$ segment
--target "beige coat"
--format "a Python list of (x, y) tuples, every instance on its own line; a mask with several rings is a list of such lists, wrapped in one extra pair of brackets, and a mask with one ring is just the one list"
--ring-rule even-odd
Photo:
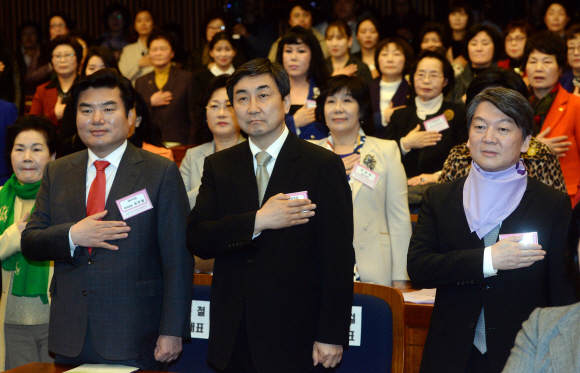
[[(13, 276), (13, 272), (2, 269), (2, 295), (0, 298), (0, 371), (4, 371), (5, 367), (5, 353), (4, 322), (5, 318), (7, 297), (11, 281)], [(20, 243), (21, 235), (16, 223), (16, 222), (9, 227), (8, 227), (0, 237), (0, 260), (4, 260), (7, 258), (20, 251)], [(20, 199), (16, 197), (14, 207), (14, 211), (21, 211), (22, 207), (22, 203)], [(53, 263), (51, 262), (49, 273), (49, 278), (48, 283), (49, 287), (53, 274)], [(15, 218), (14, 221), (19, 220)]]
[[(361, 150), (361, 164), (368, 154), (373, 155), (376, 161), (373, 171), (379, 174), (379, 179), (374, 190), (358, 181), (351, 179), (354, 221), (354, 240), (353, 245), (355, 249), (356, 262), (361, 281), (383, 285), (392, 286), (392, 281), (400, 281), (409, 280), (406, 268), (407, 254), (411, 233), (410, 213), (408, 207), (406, 174), (400, 159), (400, 153), (396, 142), (367, 136), (365, 143)], [(321, 146), (326, 146), (327, 138), (313, 142)]]

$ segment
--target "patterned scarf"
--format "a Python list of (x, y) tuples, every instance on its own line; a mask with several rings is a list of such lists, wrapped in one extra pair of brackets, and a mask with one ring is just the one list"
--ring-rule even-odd
[(534, 127), (533, 136), (537, 136), (541, 131), (542, 126), (554, 100), (557, 95), (560, 85), (558, 82), (552, 89), (548, 94), (541, 99), (539, 99), (534, 95), (532, 90), (529, 99), (532, 106), (534, 110), (535, 118), (534, 116), (535, 123)]

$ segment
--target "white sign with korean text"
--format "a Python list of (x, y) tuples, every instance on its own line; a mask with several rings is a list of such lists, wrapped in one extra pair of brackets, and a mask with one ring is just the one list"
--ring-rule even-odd
[(349, 336), (349, 346), (360, 346), (361, 342), (361, 336), (362, 314), (362, 307), (358, 306), (353, 306), (351, 313), (351, 322)]
[(210, 319), (210, 302), (208, 301), (192, 300), (191, 321), (191, 338), (205, 339), (209, 339)]

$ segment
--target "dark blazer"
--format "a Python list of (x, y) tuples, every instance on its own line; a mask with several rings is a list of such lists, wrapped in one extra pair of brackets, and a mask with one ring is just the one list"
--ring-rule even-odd
[(312, 350), (314, 342), (347, 345), (352, 301), (352, 272), (354, 264), (352, 202), (343, 164), (340, 158), (327, 150), (299, 139), (290, 132), (277, 158), (264, 198), (264, 202), (276, 194), (308, 191), (308, 196), (317, 206), (315, 215), (307, 224), (276, 230), (265, 230), (252, 241), (256, 213), (258, 209), (258, 194), (252, 156), (248, 141), (209, 156), (205, 160), (203, 176), (195, 206), (188, 219), (187, 246), (196, 255), (206, 259), (216, 257), (211, 296), (212, 305), (208, 360), (221, 370), (226, 367), (232, 354), (242, 315), (247, 314), (248, 336), (253, 362), (258, 372), (305, 372), (313, 369)]
[[(374, 137), (382, 138), (384, 139), (386, 135), (386, 128), (382, 124), (382, 114), (380, 110), (380, 85), (381, 77), (378, 77), (369, 84), (369, 88), (371, 99), (375, 129)], [(406, 79), (403, 78), (391, 101), (393, 103), (393, 107), (401, 106), (406, 104), (409, 98), (410, 87)]]
[[(464, 105), (444, 101), (437, 113), (427, 116), (425, 120), (447, 113), (448, 117), (452, 117), (452, 119), (448, 119), (449, 128), (440, 132), (442, 136), (441, 140), (435, 145), (419, 149), (413, 149), (406, 154), (402, 154), (402, 161), (408, 178), (414, 177), (423, 173), (433, 173), (441, 170), (445, 161), (451, 150), (454, 146), (466, 142), (468, 138)], [(417, 117), (417, 108), (414, 100), (409, 102), (407, 107), (395, 111), (391, 117), (391, 121), (388, 127), (387, 125), (386, 138), (394, 140), (400, 145), (401, 138), (405, 136), (419, 124), (421, 124), (421, 131), (425, 130), (422, 120)]]
[(202, 98), (210, 82), (215, 76), (207, 67), (193, 74), (193, 90), (194, 104), (196, 105), (200, 104)]
[(571, 213), (570, 199), (566, 195), (529, 177), (526, 191), (518, 207), (502, 223), (499, 234), (537, 232), (539, 243), (546, 252), (545, 258), (528, 267), (514, 270), (499, 270), (496, 276), (484, 278), (483, 273), (484, 242), (475, 233), (470, 233), (463, 206), (463, 188), (466, 177), (453, 181), (432, 186), (425, 193), (418, 220), (409, 248), (407, 269), (414, 288), (437, 288), (437, 294), (422, 360), (421, 372), (464, 372), (472, 347), (476, 325), (483, 306), (484, 310), (488, 353), (492, 372), (500, 372), (506, 362), (522, 324), (536, 307), (561, 306), (577, 302), (576, 282), (568, 278), (565, 258), (568, 221)]
[[(356, 65), (358, 69), (355, 75), (361, 78), (366, 84), (370, 84), (373, 79), (370, 70), (366, 64), (361, 60), (353, 56), (350, 56), (345, 66), (352, 64)], [(326, 64), (331, 75), (334, 72), (332, 64), (331, 57), (326, 58)]]
[(128, 143), (106, 202), (107, 215), (104, 220), (122, 220), (121, 215), (115, 201), (145, 188), (154, 208), (126, 220), (131, 229), (128, 238), (109, 242), (119, 247), (118, 252), (95, 247), (89, 256), (87, 248), (78, 246), (71, 258), (69, 243), (69, 231), (72, 225), (86, 217), (85, 186), (88, 151), (81, 151), (49, 163), (45, 168), (35, 207), (21, 241), (23, 254), (35, 261), (54, 260), (54, 274), (51, 286), (52, 299), (49, 329), (49, 351), (72, 358), (81, 352), (89, 321), (96, 351), (104, 358), (111, 360), (132, 360), (152, 356), (159, 335), (189, 337), (192, 284), (192, 259), (185, 246), (185, 222), (188, 212), (188, 199), (177, 166), (169, 160), (135, 147)]
[(151, 107), (150, 99), (153, 94), (159, 90), (155, 83), (155, 72), (152, 72), (137, 79), (135, 86), (136, 91), (141, 94), (149, 106), (151, 113), (152, 119), (161, 128), (163, 141), (172, 142), (177, 142), (184, 144), (198, 143), (198, 126), (195, 120), (194, 97), (192, 76), (191, 72), (171, 67), (168, 80), (162, 90), (171, 92), (173, 97), (169, 105), (155, 107)]

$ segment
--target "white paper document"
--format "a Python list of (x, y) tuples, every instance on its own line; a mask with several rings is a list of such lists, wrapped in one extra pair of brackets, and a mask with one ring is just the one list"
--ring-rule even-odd
[(422, 304), (434, 304), (436, 292), (436, 289), (422, 289), (422, 290), (404, 293), (403, 295), (405, 302), (415, 303)]
[(135, 372), (139, 368), (120, 365), (93, 364), (84, 364), (76, 368), (67, 371), (65, 372), (88, 373), (126, 373)]

